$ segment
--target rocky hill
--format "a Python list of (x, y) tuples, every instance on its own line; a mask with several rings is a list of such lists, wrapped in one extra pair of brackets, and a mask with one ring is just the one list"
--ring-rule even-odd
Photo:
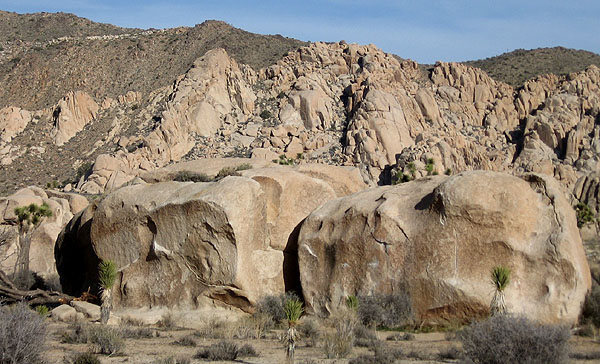
[(495, 79), (509, 84), (516, 88), (521, 87), (528, 80), (544, 74), (566, 75), (573, 72), (578, 72), (592, 65), (600, 66), (600, 55), (588, 51), (571, 49), (560, 47), (554, 47), (552, 48), (543, 48), (528, 50), (520, 49), (497, 56), (479, 60), (465, 62), (465, 64), (482, 69), (490, 76)]
[[(423, 279), (404, 281), (422, 319), (486, 312), (480, 296), (485, 288), (470, 284), (466, 294), (460, 284), (472, 269), (459, 262), (458, 241), (467, 243), (464, 248), (483, 256), (461, 258), (493, 263), (483, 255), (492, 251), (520, 272), (537, 271), (546, 261), (569, 263), (549, 267), (548, 282), (535, 281), (537, 285), (572, 290), (577, 299), (567, 313), (554, 311), (563, 298), (555, 297), (542, 314), (549, 321), (574, 321), (590, 281), (579, 233), (585, 239), (587, 257), (594, 263), (599, 258), (600, 164), (600, 68), (593, 65), (567, 75), (541, 74), (515, 88), (470, 65), (439, 62), (426, 72), (415, 62), (387, 54), (373, 45), (316, 42), (305, 45), (283, 37), (252, 35), (219, 22), (207, 22), (195, 27), (49, 40), (38, 51), (34, 41), (19, 47), (7, 40), (0, 91), (0, 174), (1, 194), (16, 193), (0, 201), (4, 214), (1, 225), (14, 230), (12, 208), (31, 200), (50, 201), (64, 212), (58, 226), (74, 215), (59, 237), (55, 227), (44, 241), (57, 241), (56, 260), (64, 288), (75, 295), (94, 285), (98, 259), (114, 259), (124, 271), (118, 301), (122, 307), (151, 305), (181, 297), (192, 306), (199, 295), (249, 312), (260, 296), (301, 286), (305, 297), (327, 297), (327, 302), (310, 302), (315, 311), (324, 313), (341, 295), (374, 290), (389, 291), (399, 266), (413, 273), (451, 258), (456, 262)], [(364, 262), (372, 256), (381, 256), (368, 279), (355, 270), (346, 281), (343, 260)], [(520, 310), (532, 314), (540, 298), (524, 287), (512, 299), (530, 304)], [(84, 210), (71, 206), (72, 194), (98, 199)], [(143, 281), (151, 271), (155, 280), (179, 281), (182, 285), (162, 286)], [(426, 250), (435, 243), (454, 253), (435, 255)], [(331, 280), (322, 281), (303, 270), (332, 273)], [(430, 292), (428, 287), (442, 285), (429, 279), (438, 279), (455, 288)], [(435, 224), (434, 238), (423, 237), (422, 227)], [(488, 267), (471, 271), (487, 280)], [(452, 297), (453, 303), (436, 306), (441, 297)], [(346, 197), (369, 186), (392, 185), (397, 187), (379, 187)], [(37, 188), (18, 189), (30, 185), (46, 186), (46, 192)], [(472, 231), (485, 231), (485, 241)], [(404, 247), (394, 253), (390, 245)], [(353, 245), (371, 239), (369, 245)]]

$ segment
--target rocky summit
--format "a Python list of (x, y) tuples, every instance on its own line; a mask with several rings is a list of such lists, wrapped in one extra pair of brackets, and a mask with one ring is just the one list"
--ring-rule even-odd
[[(489, 315), (491, 295), (490, 271), (499, 264), (511, 268), (513, 277), (505, 298), (509, 310), (546, 323), (576, 323), (592, 282), (590, 271), (600, 260), (600, 69), (593, 54), (576, 67), (534, 69), (529, 80), (503, 79), (492, 58), (481, 62), (423, 65), (382, 51), (374, 45), (298, 41), (278, 36), (259, 36), (213, 21), (195, 27), (158, 30), (123, 29), (61, 15), (80, 24), (77, 35), (66, 32), (50, 14), (24, 15), (0, 12), (0, 18), (17, 27), (44, 22), (46, 37), (38, 38), (0, 25), (0, 193), (1, 267), (5, 272), (15, 268), (21, 239), (16, 207), (47, 203), (53, 214), (31, 230), (30, 269), (48, 282), (57, 276), (65, 295), (99, 294), (98, 263), (113, 260), (119, 273), (112, 303), (119, 309), (167, 307), (183, 309), (216, 308), (238, 312), (253, 312), (262, 297), (296, 291), (310, 312), (325, 316), (334, 312), (348, 297), (400, 293), (408, 297), (416, 320), (423, 326), (467, 321)], [(574, 55), (564, 48), (508, 54), (501, 60), (544, 54)], [(491, 76), (473, 64), (489, 68)]]

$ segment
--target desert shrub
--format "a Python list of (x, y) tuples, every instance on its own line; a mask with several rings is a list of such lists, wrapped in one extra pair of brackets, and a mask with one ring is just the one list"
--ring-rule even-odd
[(240, 320), (235, 324), (233, 337), (240, 339), (247, 339), (251, 338), (258, 339), (264, 338), (267, 330), (272, 324), (271, 318), (266, 314), (257, 312), (249, 317), (244, 318)]
[(358, 347), (369, 347), (367, 348), (373, 347), (379, 344), (379, 340), (374, 332), (368, 328), (361, 324), (357, 324), (354, 329), (353, 333), (355, 338), (354, 345)]
[(187, 335), (187, 336), (182, 337), (174, 342), (173, 343), (173, 344), (182, 346), (191, 347), (195, 347), (197, 344), (195, 340), (191, 335)]
[(384, 327), (391, 328), (400, 327), (412, 323), (413, 317), (412, 308), (410, 298), (406, 293), (400, 294), (376, 295), (359, 297), (358, 315), (362, 323), (367, 326), (374, 327)]
[(176, 328), (177, 328), (175, 320), (173, 314), (170, 312), (168, 312), (164, 314), (163, 315), (159, 321), (158, 320), (157, 326), (165, 330), (172, 330)]
[(67, 364), (101, 364), (101, 362), (97, 356), (93, 353), (87, 352), (83, 353), (80, 353), (73, 356), (70, 360), (66, 361)]
[(158, 336), (156, 331), (150, 328), (145, 327), (141, 327), (121, 326), (120, 329), (121, 335), (123, 338), (134, 339), (143, 339), (156, 337)]
[(344, 358), (351, 354), (355, 339), (354, 334), (354, 330), (358, 323), (358, 319), (355, 310), (343, 309), (336, 313), (332, 318), (335, 328), (335, 333), (330, 333), (325, 335), (324, 344), (324, 350), (327, 358)]
[(214, 339), (222, 339), (229, 335), (226, 334), (230, 329), (228, 323), (215, 319), (210, 320), (204, 325), (194, 332), (194, 336), (205, 339), (207, 338)]
[(151, 363), (154, 364), (190, 364), (191, 362), (191, 358), (182, 356), (178, 357), (171, 356), (165, 358), (159, 359)]
[(438, 358), (444, 360), (455, 360), (460, 359), (462, 355), (461, 350), (454, 346), (450, 346), (441, 350), (438, 354)]
[(588, 205), (583, 203), (578, 203), (575, 207), (578, 227), (581, 227), (589, 223), (593, 222), (595, 218), (594, 214)]
[(263, 110), (260, 114), (259, 116), (264, 120), (268, 119), (272, 117), (272, 113), (271, 112), (267, 110)]
[(386, 338), (387, 341), (412, 341), (416, 339), (415, 335), (410, 333), (398, 333), (391, 335)]
[(300, 338), (304, 341), (305, 345), (309, 347), (313, 347), (317, 345), (321, 336), (321, 332), (318, 324), (316, 320), (307, 318), (302, 321), (298, 327), (298, 331)]
[(201, 359), (207, 359), (212, 361), (225, 360), (234, 361), (238, 356), (239, 350), (238, 345), (234, 343), (229, 341), (222, 341), (207, 347), (203, 348), (197, 352), (194, 358)]
[(47, 327), (45, 322), (41, 316), (35, 312), (29, 309), (25, 303), (20, 303), (9, 307), (8, 306), (0, 307), (0, 364), (31, 364), (42, 362), (42, 354), (44, 350), (44, 342), (46, 337)]
[(80, 323), (76, 323), (70, 326), (69, 330), (65, 331), (61, 334), (61, 342), (68, 344), (79, 344), (86, 343), (90, 342), (90, 338), (91, 334), (88, 324)]
[(505, 315), (498, 315), (481, 322), (473, 324), (459, 332), (458, 337), (462, 343), (465, 357), (476, 363), (496, 364), (513, 363), (563, 363), (567, 361), (568, 355), (568, 346), (567, 342), (570, 336), (568, 327), (537, 324), (524, 317)]
[(264, 314), (271, 319), (270, 327), (272, 327), (281, 324), (286, 318), (284, 309), (284, 305), (287, 300), (294, 299), (299, 299), (295, 293), (288, 292), (288, 293), (276, 296), (272, 295), (265, 296), (257, 302), (256, 312)]
[(248, 344), (243, 344), (238, 350), (238, 357), (257, 357), (258, 355), (255, 348), (252, 345)]
[(600, 285), (594, 285), (590, 293), (586, 297), (582, 310), (581, 317), (581, 322), (589, 324), (592, 324), (598, 328), (600, 325)]
[(120, 352), (124, 349), (125, 345), (124, 341), (119, 331), (115, 329), (102, 325), (91, 325), (89, 328), (89, 341), (96, 353), (107, 355), (113, 355)]
[(595, 352), (576, 353), (572, 353), (570, 354), (570, 358), (578, 360), (600, 360), (600, 351), (593, 351)]
[(200, 173), (188, 171), (178, 171), (173, 178), (174, 181), (183, 182), (209, 182), (213, 180), (211, 177), (204, 173)]
[(596, 328), (593, 324), (589, 323), (585, 324), (584, 324), (579, 327), (575, 334), (579, 336), (586, 337), (595, 337), (596, 335)]
[(393, 348), (383, 345), (378, 345), (378, 346), (371, 348), (373, 355), (362, 355), (350, 361), (349, 364), (392, 364), (398, 359), (402, 358), (403, 354), (401, 349)]

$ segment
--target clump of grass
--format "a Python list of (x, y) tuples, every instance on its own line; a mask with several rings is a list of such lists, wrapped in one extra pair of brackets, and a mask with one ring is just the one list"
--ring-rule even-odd
[(191, 362), (191, 358), (187, 357), (180, 356), (178, 357), (170, 356), (165, 358), (156, 360), (157, 361), (152, 362), (152, 364), (190, 364)]
[(341, 309), (340, 311), (336, 312), (332, 318), (336, 332), (325, 335), (323, 348), (328, 359), (335, 358), (344, 358), (351, 354), (354, 344), (354, 330), (358, 323), (358, 318), (355, 311), (348, 309)]
[(124, 349), (125, 345), (121, 331), (113, 328), (102, 325), (93, 325), (81, 323), (78, 323), (71, 326), (70, 330), (62, 333), (61, 338), (61, 343), (78, 344), (88, 343), (92, 345), (92, 349), (96, 353), (108, 355), (113, 355), (120, 352)]

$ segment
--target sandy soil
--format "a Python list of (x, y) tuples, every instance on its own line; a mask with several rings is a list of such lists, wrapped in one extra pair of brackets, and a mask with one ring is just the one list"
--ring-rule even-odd
[[(159, 337), (139, 339), (125, 339), (125, 348), (123, 353), (109, 357), (104, 355), (99, 356), (101, 363), (169, 363), (165, 360), (171, 357), (188, 359), (190, 363), (202, 363), (207, 361), (192, 358), (200, 348), (217, 343), (223, 339), (208, 339), (194, 336), (195, 330), (185, 329), (162, 329), (155, 327), (150, 327)], [(400, 348), (409, 358), (399, 360), (395, 363), (448, 363), (459, 362), (459, 360), (447, 358), (441, 358), (438, 354), (446, 352), (453, 347), (460, 348), (460, 343), (447, 339), (452, 336), (444, 333), (423, 333), (415, 334), (415, 341), (385, 341), (386, 337), (395, 334), (391, 332), (377, 332), (378, 339), (384, 340), (384, 344), (396, 348)], [(259, 356), (247, 358), (238, 358), (235, 362), (248, 364), (269, 363), (285, 363), (285, 352), (284, 345), (277, 339), (284, 331), (275, 330), (267, 333), (267, 339), (230, 340), (240, 345), (251, 344), (256, 350)], [(49, 363), (67, 363), (73, 355), (91, 350), (90, 344), (69, 344), (61, 343), (62, 334), (69, 329), (70, 325), (65, 323), (51, 322), (47, 344), (47, 358)], [(296, 353), (296, 363), (348, 363), (351, 358), (370, 353), (367, 348), (354, 348), (352, 354), (347, 359), (325, 359), (323, 348), (319, 347), (309, 347), (303, 342), (299, 343)], [(573, 336), (570, 342), (572, 353), (585, 354), (596, 353), (600, 354), (600, 340), (596, 339)], [(187, 347), (174, 344), (174, 342), (186, 336), (192, 337), (197, 343), (197, 347)], [(574, 363), (599, 363), (595, 360), (573, 360)], [(232, 363), (224, 361), (214, 363)]]

